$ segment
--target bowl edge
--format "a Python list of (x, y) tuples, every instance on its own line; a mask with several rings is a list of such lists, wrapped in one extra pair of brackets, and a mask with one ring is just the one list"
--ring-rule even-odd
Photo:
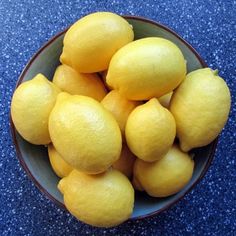
[[(218, 141), (218, 137), (211, 143), (213, 144), (211, 148), (209, 158), (200, 176), (192, 184), (189, 189), (182, 193), (180, 197), (174, 201), (159, 210), (140, 216), (132, 217), (127, 220), (128, 221), (138, 220), (157, 215), (173, 206), (178, 202), (198, 184), (202, 180), (213, 161), (216, 148)], [(63, 209), (66, 209), (65, 205), (63, 204), (55, 198), (44, 188), (41, 185), (36, 179), (30, 171), (25, 162), (22, 156), (16, 137), (16, 132), (15, 127), (12, 120), (11, 111), (9, 115), (10, 117), (10, 126), (12, 138), (15, 146), (17, 157), (21, 165), (26, 172), (28, 176), (34, 183), (39, 190), (46, 195), (46, 197)], [(162, 28), (172, 34), (185, 44), (194, 54), (200, 62), (203, 67), (207, 67), (207, 65), (194, 48), (186, 41), (174, 31), (168, 27), (158, 22), (142, 17), (138, 16), (126, 15), (120, 15), (126, 19), (132, 19), (146, 22)], [(31, 65), (46, 47), (47, 47), (68, 30), (69, 26), (67, 28), (58, 33), (47, 41), (43, 46), (39, 48), (29, 61), (25, 66), (23, 70), (19, 76), (19, 78), (16, 83), (15, 89), (20, 85), (26, 73)]]

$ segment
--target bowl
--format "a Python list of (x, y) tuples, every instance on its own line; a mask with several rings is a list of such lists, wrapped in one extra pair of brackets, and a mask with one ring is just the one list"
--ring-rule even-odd
[[(46, 147), (33, 145), (24, 140), (17, 132), (11, 119), (11, 127), (12, 135), (19, 160), (28, 175), (39, 189), (50, 199), (58, 205), (64, 208), (63, 198), (57, 187), (59, 179), (52, 170), (49, 161)], [(186, 187), (176, 194), (165, 198), (153, 198), (142, 192), (136, 192), (134, 210), (130, 219), (138, 219), (157, 214), (165, 210), (183, 198), (186, 193), (190, 191), (205, 174), (209, 167), (213, 159), (214, 154), (216, 147), (217, 139), (207, 146), (193, 150), (195, 163), (194, 172), (191, 180)], [(135, 34), (135, 39), (153, 36), (162, 37), (174, 42), (181, 50), (187, 62), (187, 68), (188, 72), (201, 68), (206, 67), (205, 63), (194, 49), (184, 40), (174, 32), (165, 26), (153, 21), (139, 17), (129, 16), (124, 16), (133, 27)], [(62, 51), (63, 39), (66, 29), (48, 41), (32, 58), (26, 66), (21, 74), (17, 83), (17, 86), (23, 82), (32, 79), (37, 73), (41, 73), (51, 80), (55, 70), (59, 63), (59, 57)]]

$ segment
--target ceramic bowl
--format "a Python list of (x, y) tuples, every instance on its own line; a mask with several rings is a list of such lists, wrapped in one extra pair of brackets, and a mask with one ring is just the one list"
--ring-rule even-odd
[[(36, 186), (54, 202), (60, 206), (64, 207), (63, 198), (57, 187), (59, 179), (54, 173), (50, 165), (46, 147), (33, 145), (24, 140), (17, 132), (11, 120), (11, 126), (12, 134), (18, 157), (21, 164)], [(144, 193), (136, 192), (134, 210), (130, 219), (135, 219), (142, 218), (162, 212), (180, 200), (186, 193), (190, 191), (205, 174), (213, 158), (215, 149), (216, 149), (217, 140), (205, 147), (193, 150), (194, 154), (195, 166), (193, 176), (187, 186), (178, 193), (169, 197), (163, 198), (153, 198)], [(124, 16), (132, 24), (135, 34), (135, 39), (153, 36), (162, 37), (174, 42), (181, 50), (187, 62), (187, 68), (188, 72), (207, 66), (205, 63), (194, 49), (176, 33), (164, 26), (160, 24), (143, 18), (131, 16)], [(16, 86), (25, 81), (32, 79), (37, 73), (41, 73), (51, 80), (55, 70), (59, 63), (59, 57), (62, 51), (63, 38), (66, 31), (65, 30), (54, 37), (45, 44), (32, 58), (26, 66), (19, 78)]]

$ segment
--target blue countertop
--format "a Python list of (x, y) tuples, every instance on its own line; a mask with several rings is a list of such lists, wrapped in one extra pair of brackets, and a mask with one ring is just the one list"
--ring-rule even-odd
[[(0, 235), (35, 235), (133, 235), (236, 235), (236, 121), (236, 68), (235, 64), (236, 54), (236, 2), (224, 0), (215, 1), (197, 0), (188, 1), (184, 0), (175, 1), (171, 0), (162, 1), (152, 0), (128, 0), (124, 1), (114, 0), (109, 1), (101, 0), (68, 1), (64, 0), (0, 0), (0, 7), (0, 112), (0, 142), (1, 146), (0, 167)], [(192, 45), (205, 60), (210, 67), (219, 69), (221, 75), (227, 82), (231, 90), (232, 98), (232, 106), (229, 120), (220, 137), (214, 162), (204, 178), (183, 200), (167, 211), (159, 215), (142, 220), (128, 222), (112, 229), (100, 229), (83, 224), (55, 205), (43, 195), (28, 178), (17, 160), (9, 129), (9, 110), (11, 98), (18, 77), (27, 62), (38, 49), (51, 37), (68, 26), (82, 16), (95, 11), (111, 11), (121, 14), (137, 15), (149, 18), (167, 25), (178, 33)]]

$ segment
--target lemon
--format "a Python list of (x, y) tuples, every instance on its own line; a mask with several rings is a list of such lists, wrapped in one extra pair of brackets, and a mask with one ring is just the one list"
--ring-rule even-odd
[(151, 162), (158, 160), (164, 156), (172, 145), (173, 144), (176, 132), (176, 128), (175, 121), (172, 115), (166, 108), (162, 107), (155, 97), (144, 104), (137, 107), (132, 111), (128, 118), (125, 131), (126, 139), (128, 146), (133, 153), (139, 158), (145, 161)]
[(47, 80), (47, 78), (41, 74), (37, 74), (33, 79), (23, 83), (16, 89), (13, 95), (11, 105), (11, 117), (16, 129), (24, 139), (33, 144), (42, 145), (47, 144), (51, 142), (48, 129), (48, 121), (49, 115), (56, 101), (57, 96), (60, 91), (54, 84)]
[(58, 153), (52, 144), (51, 143), (48, 147), (48, 153), (50, 162), (52, 167), (54, 171), (58, 177), (62, 178), (68, 175), (73, 169), (67, 162), (65, 162), (61, 155)]
[(218, 76), (216, 72), (213, 71), (209, 68), (205, 68), (194, 71), (188, 74), (187, 77), (174, 93), (171, 102), (170, 109), (175, 118), (177, 127), (177, 135), (180, 141), (180, 146), (183, 151), (187, 151), (193, 148), (204, 146), (213, 141), (222, 130), (227, 120), (230, 109), (230, 92), (224, 80)]
[(77, 70), (78, 72), (87, 73), (97, 72), (102, 71), (107, 69), (112, 56), (117, 50), (133, 40), (134, 36), (133, 30), (131, 25), (123, 18), (116, 14), (109, 12), (96, 12), (88, 15), (79, 20), (71, 26), (65, 35), (63, 43), (64, 45), (62, 54), (60, 58), (61, 62), (70, 66)]
[(140, 191), (144, 191), (144, 190), (137, 178), (134, 176), (133, 175), (132, 184), (135, 190)]
[(169, 108), (170, 103), (173, 92), (172, 90), (170, 93), (164, 95), (159, 98), (158, 99), (161, 105), (165, 107), (165, 108)]
[(120, 130), (118, 125), (111, 113), (106, 110), (100, 103), (90, 97), (79, 95), (70, 95), (66, 93), (60, 93), (58, 97), (56, 104), (51, 113), (49, 119), (49, 130), (52, 141), (56, 149), (66, 162), (72, 166), (72, 167), (84, 172), (94, 174), (102, 172), (108, 168), (119, 158), (121, 150), (122, 143)]
[(63, 193), (65, 206), (76, 218), (88, 224), (99, 227), (110, 227), (118, 225), (128, 219), (132, 213), (134, 202), (134, 190), (128, 179), (123, 174), (116, 170), (109, 170), (101, 174), (95, 175), (88, 175), (79, 171), (73, 170), (70, 174), (59, 182), (58, 188)]
[(106, 79), (108, 85), (118, 90), (130, 100), (147, 100), (154, 97), (160, 97), (170, 92), (177, 87), (186, 76), (186, 63), (183, 55), (179, 48), (175, 44), (168, 40), (156, 37), (150, 37), (137, 40), (130, 43), (121, 48), (112, 58), (109, 67)]
[(117, 91), (116, 90), (112, 90), (107, 94), (101, 102), (103, 106), (113, 114), (115, 118), (118, 123), (121, 130), (122, 135), (125, 136), (125, 127), (128, 117), (131, 112), (136, 106), (140, 104), (140, 102), (128, 100)]
[(76, 72), (74, 69), (66, 65), (60, 65), (56, 70), (53, 79), (53, 83), (57, 85), (61, 90), (69, 93), (73, 95), (83, 95), (91, 97), (99, 101), (101, 101), (107, 93), (105, 87), (103, 83), (100, 79), (97, 74), (84, 74)]
[(160, 160), (155, 162), (149, 163), (139, 159), (136, 159), (134, 167), (134, 174), (135, 178), (139, 181), (141, 185), (150, 196), (157, 197), (166, 197), (174, 194), (178, 192), (187, 185), (191, 178), (193, 173), (194, 166), (194, 162), (187, 153), (181, 151), (178, 146), (174, 145), (164, 157)]
[(106, 79), (107, 74), (107, 70), (103, 71), (98, 73), (100, 74), (100, 75), (104, 84), (108, 91), (111, 91), (112, 89), (112, 87), (107, 84)]
[(112, 167), (117, 170), (118, 170), (128, 177), (128, 178), (132, 178), (131, 177), (133, 173), (133, 166), (136, 158), (134, 154), (130, 151), (126, 144), (124, 143), (122, 147), (121, 155), (120, 156), (118, 160), (114, 163), (113, 163)]

